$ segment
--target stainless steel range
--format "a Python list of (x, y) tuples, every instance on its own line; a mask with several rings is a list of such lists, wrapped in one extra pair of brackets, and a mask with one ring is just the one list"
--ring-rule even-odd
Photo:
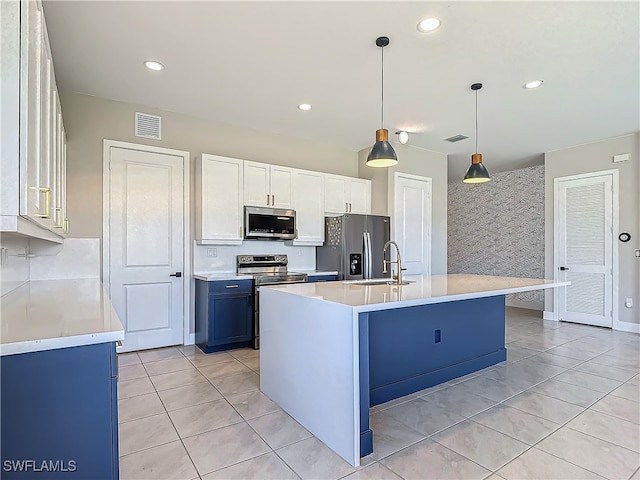
[(253, 345), (255, 349), (259, 349), (260, 345), (259, 331), (259, 291), (261, 286), (295, 283), (304, 283), (308, 281), (307, 274), (301, 273), (288, 273), (288, 255), (280, 254), (272, 255), (237, 255), (237, 274), (249, 274), (253, 275), (254, 283), (253, 291), (254, 301), (254, 340)]

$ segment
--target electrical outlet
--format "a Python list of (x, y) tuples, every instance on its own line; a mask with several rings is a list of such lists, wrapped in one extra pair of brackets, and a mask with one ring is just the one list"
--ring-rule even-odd
[(207, 257), (213, 257), (213, 258), (217, 257), (217, 248), (207, 248)]
[(640, 257), (640, 249), (636, 249), (635, 252), (635, 257)]
[(298, 251), (298, 256), (302, 256), (304, 255), (304, 251), (303, 248), (299, 248)]
[(625, 301), (625, 307), (628, 308), (632, 308), (633, 304), (632, 298), (626, 298)]

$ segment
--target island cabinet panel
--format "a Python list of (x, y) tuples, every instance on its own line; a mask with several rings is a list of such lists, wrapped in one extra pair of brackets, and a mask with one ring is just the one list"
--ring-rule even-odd
[(200, 349), (207, 353), (235, 348), (250, 346), (253, 335), (252, 280), (226, 281), (205, 281), (197, 279), (196, 284), (195, 309), (196, 337), (196, 343)]
[(114, 342), (2, 356), (0, 364), (2, 397), (1, 407), (2, 479), (115, 479), (119, 478), (118, 463), (117, 369)]
[(505, 337), (505, 296), (490, 297), (372, 312), (362, 316), (368, 321), (368, 342), (370, 406), (418, 391), (506, 360)]

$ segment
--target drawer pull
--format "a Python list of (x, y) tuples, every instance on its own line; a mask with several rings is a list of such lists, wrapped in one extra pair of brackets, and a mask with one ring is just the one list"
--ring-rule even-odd
[(227, 285), (224, 287), (228, 289), (233, 288), (237, 288), (240, 286), (236, 284), (234, 285)]

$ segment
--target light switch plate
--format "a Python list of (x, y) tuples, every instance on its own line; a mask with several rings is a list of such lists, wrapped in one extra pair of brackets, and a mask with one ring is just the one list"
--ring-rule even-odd
[(217, 257), (217, 248), (207, 248), (207, 257), (213, 257), (213, 258)]

